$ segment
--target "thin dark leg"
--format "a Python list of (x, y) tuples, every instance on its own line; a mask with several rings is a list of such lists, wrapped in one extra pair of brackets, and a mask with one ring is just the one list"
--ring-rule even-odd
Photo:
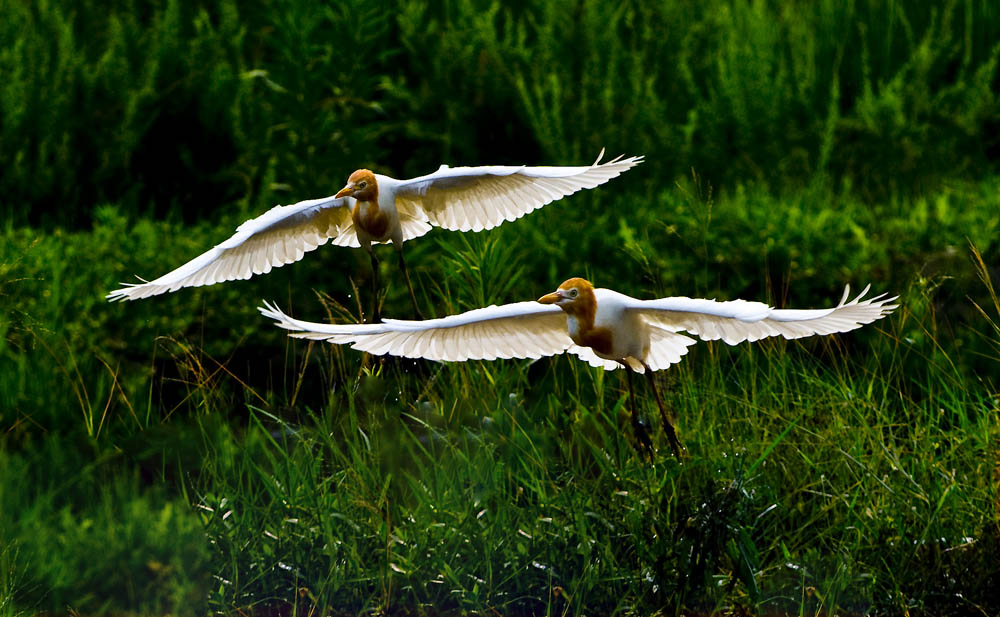
[(380, 290), (379, 273), (379, 261), (375, 254), (374, 250), (369, 250), (371, 259), (372, 275), (372, 306), (371, 319), (368, 323), (377, 323), (381, 321), (379, 305), (379, 294)]
[(653, 393), (662, 418), (663, 427), (676, 457), (680, 458), (680, 444), (673, 425), (670, 421), (666, 413), (658, 392), (652, 370), (649, 366), (643, 363), (645, 374), (648, 380)]
[(648, 452), (652, 452), (652, 443), (649, 435), (645, 428), (640, 422), (636, 404), (632, 380), (632, 369), (625, 364), (624, 369), (627, 375), (631, 409), (631, 420), (635, 436), (642, 449)]
[(407, 285), (414, 310), (418, 319), (424, 319), (424, 318), (418, 306), (414, 291), (408, 272), (403, 255), (403, 250), (401, 245), (398, 251), (400, 267), (403, 273)]

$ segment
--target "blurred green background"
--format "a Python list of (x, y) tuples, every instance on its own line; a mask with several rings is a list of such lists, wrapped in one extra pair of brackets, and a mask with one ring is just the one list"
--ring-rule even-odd
[[(261, 2), (0, 0), (0, 587), (0, 617), (42, 612), (192, 614), (285, 611), (529, 614), (712, 611), (874, 613), (1000, 609), (991, 589), (997, 583), (996, 420), (1000, 308), (993, 293), (1000, 222), (1000, 5), (990, 1), (625, 1)], [(363, 360), (361, 354), (288, 341), (254, 310), (264, 297), (308, 320), (356, 313), (356, 283), (366, 300), (370, 273), (365, 253), (328, 246), (266, 276), (124, 304), (106, 304), (104, 294), (135, 275), (154, 278), (226, 239), (237, 224), (275, 205), (333, 194), (359, 166), (400, 178), (430, 172), (442, 164), (588, 165), (602, 148), (647, 159), (622, 177), (481, 235), (436, 231), (406, 246), (421, 303), (437, 314), (536, 297), (577, 274), (634, 296), (674, 295), (758, 299), (784, 306), (821, 306), (836, 300), (846, 283), (901, 295), (903, 307), (888, 320), (828, 343), (763, 345), (759, 352), (708, 345), (663, 378), (693, 460), (685, 467), (664, 455), (648, 463), (630, 449), (627, 429), (609, 431), (624, 408), (619, 380), (563, 360), (448, 366)], [(434, 536), (447, 503), (475, 518), (486, 502), (499, 515), (487, 534), (469, 517)], [(389, 288), (383, 315), (409, 317), (409, 300), (382, 248)], [(577, 521), (549, 541), (513, 522), (551, 519), (547, 506)], [(755, 523), (774, 502), (790, 513), (772, 528)], [(566, 549), (595, 560), (548, 570)], [(409, 566), (390, 557), (394, 537), (414, 551)], [(266, 523), (312, 525), (289, 540)], [(825, 452), (807, 465), (784, 449), (798, 435), (797, 455)], [(636, 547), (594, 558), (583, 546)], [(459, 546), (449, 557), (413, 546)], [(424, 530), (403, 540), (406, 515)], [(847, 494), (843, 519), (828, 501)], [(815, 474), (778, 473), (804, 465)]]

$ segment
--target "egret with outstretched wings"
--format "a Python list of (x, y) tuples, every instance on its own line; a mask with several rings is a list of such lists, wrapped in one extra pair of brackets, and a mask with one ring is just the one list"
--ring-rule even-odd
[(345, 187), (333, 196), (276, 207), (240, 225), (232, 237), (178, 268), (152, 281), (128, 284), (107, 294), (107, 300), (134, 300), (190, 287), (248, 278), (301, 259), (304, 254), (330, 241), (339, 246), (364, 248), (370, 255), (373, 269), (374, 317), (377, 322), (378, 261), (371, 244), (393, 242), (415, 310), (419, 311), (402, 252), (405, 241), (425, 235), (433, 226), (460, 231), (478, 231), (490, 229), (580, 190), (597, 187), (643, 161), (642, 156), (615, 159), (602, 164), (599, 157), (592, 166), (538, 167), (516, 166), (442, 167), (433, 173), (403, 181), (362, 169), (351, 174)]
[[(850, 331), (888, 315), (897, 305), (885, 294), (862, 300), (869, 287), (849, 302), (849, 286), (837, 306), (823, 309), (774, 309), (763, 303), (743, 300), (723, 301), (677, 297), (641, 300), (607, 289), (595, 289), (588, 280), (573, 277), (537, 301), (491, 306), (437, 319), (418, 321), (388, 320), (375, 324), (322, 324), (293, 319), (268, 302), (258, 310), (297, 337), (342, 344), (377, 355), (385, 354), (442, 361), (489, 360), (501, 358), (537, 358), (567, 352), (607, 371), (626, 366), (631, 393), (631, 371), (644, 373), (650, 380), (671, 446), (679, 453), (679, 443), (656, 390), (651, 371), (662, 370), (680, 361), (695, 340), (681, 331), (705, 340), (721, 340), (731, 345), (778, 335), (788, 339)], [(633, 404), (633, 423), (638, 427)]]

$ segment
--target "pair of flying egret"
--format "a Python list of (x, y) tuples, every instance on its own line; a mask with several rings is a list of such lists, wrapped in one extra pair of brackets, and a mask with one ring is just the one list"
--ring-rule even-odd
[(705, 340), (722, 340), (730, 345), (779, 335), (788, 339), (850, 331), (883, 317), (897, 307), (885, 294), (862, 300), (868, 288), (850, 302), (847, 288), (836, 307), (811, 310), (774, 309), (763, 303), (743, 300), (723, 301), (677, 297), (641, 300), (607, 289), (595, 288), (584, 278), (571, 278), (537, 300), (482, 308), (431, 320), (379, 319), (378, 260), (372, 244), (393, 242), (415, 311), (420, 314), (403, 255), (403, 242), (422, 236), (434, 226), (460, 231), (480, 231), (492, 228), (581, 190), (598, 187), (643, 161), (643, 157), (618, 158), (602, 164), (599, 156), (593, 165), (569, 167), (488, 166), (451, 168), (444, 165), (434, 173), (402, 181), (363, 169), (355, 171), (336, 195), (274, 208), (240, 225), (232, 237), (178, 268), (154, 280), (125, 286), (106, 295), (109, 300), (134, 300), (189, 287), (247, 278), (295, 261), (328, 241), (340, 246), (361, 247), (372, 257), (373, 304), (371, 324), (325, 324), (295, 320), (267, 302), (259, 311), (298, 337), (349, 345), (366, 352), (442, 361), (509, 358), (536, 358), (567, 352), (606, 370), (626, 367), (637, 436), (647, 447), (650, 441), (637, 422), (630, 372), (645, 373), (653, 390), (672, 449), (678, 454), (680, 446), (651, 375), (679, 361), (695, 341), (681, 331)]

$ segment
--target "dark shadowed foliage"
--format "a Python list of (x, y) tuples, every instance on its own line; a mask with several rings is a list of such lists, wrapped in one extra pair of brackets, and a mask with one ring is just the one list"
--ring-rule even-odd
[(331, 193), (349, 172), (362, 164), (402, 176), (428, 172), (441, 163), (577, 163), (592, 158), (601, 147), (645, 153), (667, 185), (693, 168), (716, 187), (754, 180), (781, 190), (823, 180), (873, 199), (939, 187), (945, 178), (976, 178), (995, 169), (1000, 121), (997, 101), (1000, 9), (987, 0), (937, 3), (823, 2), (529, 2), (503, 5), (485, 2), (342, 2), (327, 6), (291, 2), (206, 4), (170, 0), (147, 3), (4, 3), (0, 33), (0, 140), (0, 193), (5, 216), (19, 222), (85, 227), (96, 203), (116, 202), (129, 214), (179, 214), (190, 222), (240, 202), (251, 209)]

